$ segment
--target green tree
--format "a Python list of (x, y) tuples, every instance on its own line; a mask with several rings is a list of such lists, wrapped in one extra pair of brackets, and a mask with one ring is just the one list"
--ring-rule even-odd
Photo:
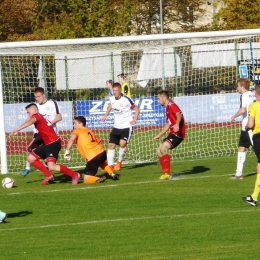
[[(148, 0), (51, 0), (18, 0), (14, 2), (13, 0), (5, 0), (0, 2), (0, 41), (7, 41), (30, 40), (55, 39), (82, 38), (108, 36), (135, 35), (160, 33), (160, 22), (160, 1)], [(201, 6), (204, 0), (162, 0), (163, 8), (164, 33), (170, 33), (184, 31), (199, 30), (193, 26), (203, 13)]]
[(31, 25), (31, 21), (35, 19), (35, 17), (37, 6), (37, 0), (15, 0), (17, 1), (10, 0), (0, 1), (0, 41), (10, 41), (25, 40), (29, 40), (33, 38), (32, 33), (33, 35), (33, 29)]
[(250, 29), (259, 28), (260, 24), (259, 17), (260, 19), (259, 0), (223, 0), (224, 4), (224, 7), (220, 9), (220, 10), (215, 16), (214, 29), (228, 30), (245, 29)]
[[(206, 2), (203, 0), (162, 0), (163, 6), (162, 11), (163, 17), (163, 21), (164, 33), (170, 33), (184, 31), (189, 31), (196, 30), (194, 25), (200, 17), (202, 17), (205, 10), (201, 7)], [(135, 25), (131, 27), (131, 34), (143, 34), (160, 33), (161, 29), (160, 20), (160, 1), (148, 0), (132, 0), (131, 22)]]

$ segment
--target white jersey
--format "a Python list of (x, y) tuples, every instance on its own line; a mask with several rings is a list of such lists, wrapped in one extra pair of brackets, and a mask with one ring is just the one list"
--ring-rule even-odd
[(133, 120), (132, 115), (132, 110), (135, 106), (134, 102), (127, 96), (126, 95), (122, 95), (119, 99), (117, 99), (113, 96), (109, 97), (111, 106), (112, 106), (112, 110), (114, 114), (114, 128), (121, 129), (132, 127), (131, 123), (129, 122)]
[(246, 130), (246, 126), (248, 121), (248, 108), (251, 103), (255, 102), (255, 96), (253, 92), (251, 91), (247, 91), (241, 95), (240, 98), (240, 108), (242, 107), (246, 108), (246, 110), (242, 115), (242, 130), (244, 131)]
[[(44, 104), (40, 104), (36, 103), (37, 106), (40, 114), (41, 114), (50, 122), (54, 120), (57, 114), (60, 114), (59, 108), (57, 103), (56, 101), (52, 99), (48, 99)], [(54, 130), (57, 134), (57, 127), (56, 123), (52, 125), (54, 129)]]

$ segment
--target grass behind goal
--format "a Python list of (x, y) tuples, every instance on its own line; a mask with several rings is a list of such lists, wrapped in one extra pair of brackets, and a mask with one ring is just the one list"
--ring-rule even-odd
[(64, 176), (57, 174), (55, 183), (45, 186), (39, 185), (43, 175), (39, 171), (32, 172), (25, 178), (19, 175), (7, 175), (15, 178), (15, 187), (11, 189), (0, 189), (1, 205), (0, 209), (8, 213), (7, 223), (0, 225), (1, 253), (1, 259), (90, 259), (101, 260), (124, 259), (128, 260), (175, 259), (257, 259), (258, 255), (258, 224), (259, 208), (247, 205), (241, 200), (242, 196), (251, 193), (254, 185), (256, 158), (252, 155), (248, 156), (245, 166), (245, 178), (241, 180), (230, 180), (230, 175), (234, 172), (236, 165), (236, 155), (227, 157), (213, 158), (197, 160), (177, 160), (172, 162), (172, 170), (179, 175), (174, 181), (158, 181), (161, 171), (159, 163), (134, 164), (123, 167), (120, 181), (113, 181), (109, 179), (104, 183), (99, 185), (86, 185), (82, 183), (76, 186), (71, 186), (71, 181)]

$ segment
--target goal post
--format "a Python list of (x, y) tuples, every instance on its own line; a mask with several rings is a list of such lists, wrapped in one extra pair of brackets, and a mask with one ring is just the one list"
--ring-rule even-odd
[[(78, 115), (86, 116), (88, 127), (94, 130), (101, 139), (106, 149), (109, 133), (113, 125), (113, 114), (109, 116), (106, 122), (102, 123), (100, 119), (105, 113), (108, 103), (108, 93), (105, 82), (110, 79), (117, 81), (117, 74), (124, 73), (132, 91), (132, 98), (141, 111), (139, 119), (134, 129), (134, 134), (129, 144), (125, 159), (126, 163), (151, 162), (157, 160), (156, 151), (159, 143), (152, 139), (165, 123), (165, 108), (159, 105), (157, 99), (157, 90), (164, 89), (169, 91), (170, 95), (183, 111), (187, 127), (187, 137), (184, 142), (171, 153), (172, 158), (178, 159), (189, 158), (204, 158), (212, 156), (221, 156), (234, 154), (237, 150), (237, 144), (240, 128), (240, 119), (235, 123), (230, 123), (230, 118), (239, 109), (239, 95), (236, 91), (235, 85), (238, 77), (249, 77), (252, 83), (252, 88), (260, 79), (260, 29), (244, 30), (169, 34), (78, 39), (0, 43), (0, 113), (1, 123), (0, 127), (1, 141), (1, 173), (20, 172), (25, 167), (26, 153), (26, 148), (32, 137), (32, 126), (24, 130), (15, 138), (8, 135), (11, 131), (25, 121), (27, 116), (24, 108), (29, 103), (34, 102), (33, 92), (35, 87), (40, 86), (44, 88), (48, 97), (57, 99), (64, 120), (58, 123), (59, 134), (62, 138), (62, 144), (63, 148), (73, 128), (73, 118)], [(86, 165), (74, 146), (72, 152), (72, 160), (68, 162), (63, 159), (63, 149), (60, 154), (59, 161), (71, 167), (80, 167)]]

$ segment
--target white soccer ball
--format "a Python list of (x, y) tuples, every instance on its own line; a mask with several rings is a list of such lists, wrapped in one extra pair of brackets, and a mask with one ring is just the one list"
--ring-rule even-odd
[(14, 180), (13, 179), (9, 177), (5, 177), (2, 181), (2, 184), (3, 188), (8, 188), (8, 189), (13, 187), (14, 185)]

